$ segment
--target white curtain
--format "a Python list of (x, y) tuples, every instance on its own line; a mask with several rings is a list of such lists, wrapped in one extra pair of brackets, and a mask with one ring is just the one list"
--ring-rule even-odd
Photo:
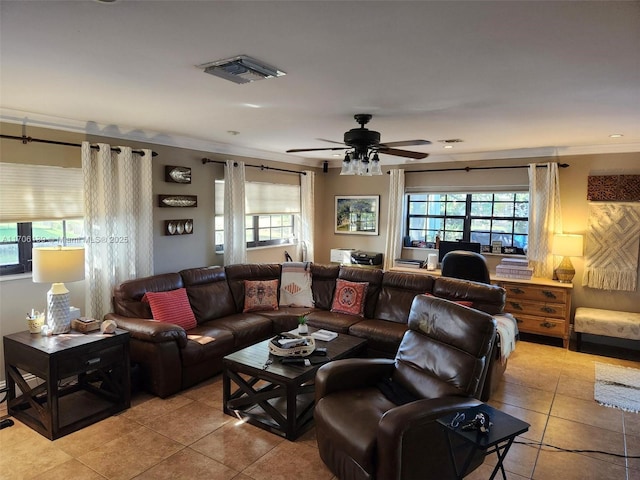
[(246, 263), (245, 206), (245, 162), (226, 160), (224, 196), (224, 264), (226, 265)]
[(545, 164), (529, 164), (529, 223), (527, 256), (534, 271), (534, 276), (552, 278), (554, 266), (553, 264), (552, 245), (554, 233), (562, 233), (562, 223), (558, 168), (557, 163), (549, 163)]
[(403, 200), (405, 184), (404, 169), (390, 169), (390, 176), (389, 198), (388, 221), (388, 226), (386, 234), (386, 239), (384, 257), (384, 269), (389, 271), (394, 265), (394, 260), (401, 257), (402, 249), (403, 217)]
[(311, 171), (305, 171), (305, 175), (301, 175), (301, 189), (300, 193), (301, 201), (301, 228), (300, 237), (303, 255), (302, 260), (308, 262), (314, 262), (314, 207), (315, 172)]
[(99, 150), (93, 150), (88, 142), (82, 142), (82, 165), (84, 192), (84, 202), (86, 297), (85, 315), (99, 319), (112, 310), (111, 301), (114, 287), (128, 279), (153, 275), (153, 233), (152, 229), (153, 207), (152, 180), (152, 150), (143, 150), (144, 155), (134, 154), (130, 147), (119, 147), (120, 153), (112, 152), (109, 144), (99, 144)]

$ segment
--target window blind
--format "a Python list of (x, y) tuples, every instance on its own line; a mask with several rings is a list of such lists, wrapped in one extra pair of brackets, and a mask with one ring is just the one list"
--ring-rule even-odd
[[(300, 185), (278, 184), (251, 182), (246, 182), (245, 187), (245, 215), (275, 214), (292, 214), (300, 212)], [(219, 216), (224, 214), (224, 181), (215, 181), (215, 213)]]
[(54, 166), (8, 163), (0, 162), (0, 222), (5, 223), (40, 221), (45, 220), (79, 218), (83, 216), (83, 185), (82, 170), (78, 168), (67, 168)]

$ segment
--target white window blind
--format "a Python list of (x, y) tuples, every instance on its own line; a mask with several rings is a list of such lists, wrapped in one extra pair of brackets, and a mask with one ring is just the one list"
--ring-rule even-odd
[[(276, 214), (292, 214), (300, 212), (300, 189), (299, 185), (247, 182), (245, 185), (245, 215)], [(215, 209), (216, 215), (224, 215), (224, 181), (215, 181)]]
[(66, 168), (54, 166), (8, 163), (0, 162), (0, 223), (29, 222), (45, 220), (78, 218), (83, 216), (83, 185), (82, 170), (78, 168)]

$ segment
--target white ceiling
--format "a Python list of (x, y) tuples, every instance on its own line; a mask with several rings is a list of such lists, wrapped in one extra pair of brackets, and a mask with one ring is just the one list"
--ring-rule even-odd
[[(495, 1), (168, 1), (120, 0), (110, 4), (96, 1), (0, 1), (0, 120), (53, 127), (291, 162), (318, 165), (323, 161), (340, 162), (328, 152), (295, 155), (283, 153), (290, 148), (331, 147), (319, 138), (341, 141), (343, 132), (357, 126), (352, 115), (369, 112), (375, 116), (368, 127), (382, 133), (382, 141), (429, 139), (433, 145), (406, 148), (430, 153), (430, 158), (418, 162), (609, 152), (640, 151), (640, 1)], [(251, 55), (288, 73), (284, 77), (239, 85), (203, 73), (196, 65), (241, 54)], [(452, 150), (443, 150), (440, 139), (463, 138)], [(401, 163), (406, 160), (383, 155), (383, 164)], [(609, 138), (614, 133), (625, 134), (621, 139)]]

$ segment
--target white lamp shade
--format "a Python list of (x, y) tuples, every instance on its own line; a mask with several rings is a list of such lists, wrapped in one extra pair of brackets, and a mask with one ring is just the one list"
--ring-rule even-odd
[(567, 234), (556, 234), (553, 239), (552, 252), (555, 255), (566, 257), (579, 257), (583, 256), (583, 235)]
[(85, 263), (84, 248), (78, 247), (43, 247), (32, 249), (33, 269), (32, 280), (36, 283), (62, 283), (83, 280), (85, 276)]

